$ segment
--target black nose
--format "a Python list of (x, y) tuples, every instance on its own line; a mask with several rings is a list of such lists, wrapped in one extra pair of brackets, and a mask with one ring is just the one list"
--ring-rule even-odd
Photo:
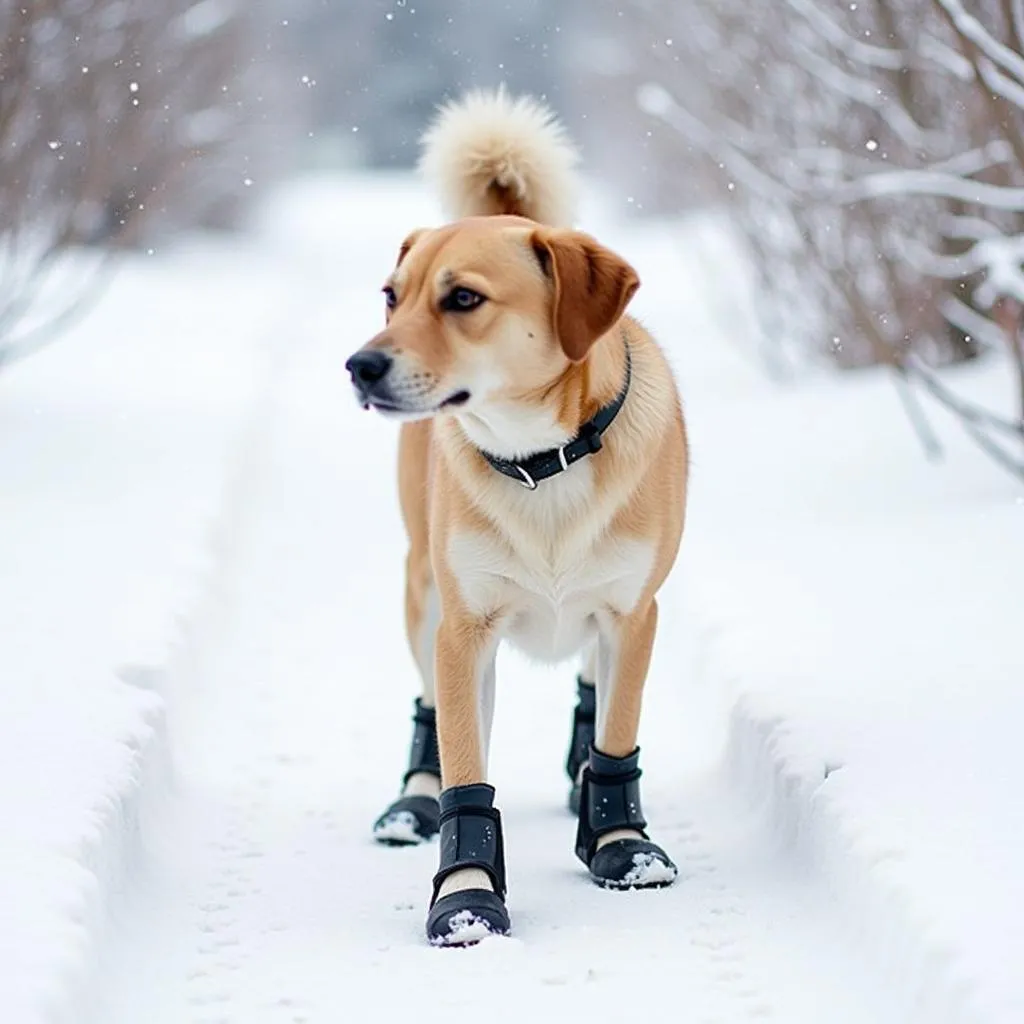
[(354, 384), (365, 392), (370, 390), (386, 376), (393, 363), (391, 356), (379, 350), (370, 349), (360, 351), (351, 356), (344, 366), (350, 373)]

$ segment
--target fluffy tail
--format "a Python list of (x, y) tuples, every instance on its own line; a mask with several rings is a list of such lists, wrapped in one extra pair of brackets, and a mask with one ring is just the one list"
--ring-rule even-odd
[(564, 128), (549, 109), (530, 96), (512, 97), (502, 88), (494, 92), (474, 91), (444, 106), (421, 140), (420, 170), (439, 192), (446, 215), (453, 219), (479, 215), (516, 214), (550, 226), (569, 226), (573, 223), (578, 189), (576, 170), (578, 155)]

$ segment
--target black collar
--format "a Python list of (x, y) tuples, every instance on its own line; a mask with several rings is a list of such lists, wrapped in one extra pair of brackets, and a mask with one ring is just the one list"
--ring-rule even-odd
[(602, 435), (609, 427), (621, 409), (628, 393), (631, 381), (631, 357), (628, 341), (625, 350), (625, 380), (621, 389), (612, 402), (602, 407), (592, 418), (582, 425), (574, 438), (561, 447), (539, 452), (520, 460), (506, 460), (481, 449), (483, 456), (495, 470), (515, 480), (530, 490), (536, 490), (539, 482), (566, 471), (572, 464), (590, 454), (597, 453), (602, 447)]

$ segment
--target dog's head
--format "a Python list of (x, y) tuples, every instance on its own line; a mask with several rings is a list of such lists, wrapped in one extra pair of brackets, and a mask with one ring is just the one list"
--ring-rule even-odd
[(489, 402), (517, 400), (546, 392), (570, 364), (584, 360), (594, 342), (618, 321), (640, 282), (636, 273), (623, 259), (581, 232), (545, 227), (517, 216), (473, 217), (441, 228), (417, 230), (402, 243), (396, 266), (385, 283), (386, 327), (346, 362), (360, 403), (390, 416), (416, 420), (444, 412), (482, 408)]

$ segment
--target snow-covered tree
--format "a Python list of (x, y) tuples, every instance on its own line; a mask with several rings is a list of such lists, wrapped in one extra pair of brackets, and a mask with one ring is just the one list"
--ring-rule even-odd
[[(754, 5), (738, 0), (633, 0), (606, 9), (607, 38), (619, 56), (606, 76), (608, 89), (635, 99), (643, 128), (653, 136), (668, 136), (658, 149), (679, 195), (711, 179), (749, 246), (760, 278), (764, 331), (791, 359), (824, 354), (842, 366), (889, 363), (904, 381), (915, 380), (964, 418), (965, 427), (995, 456), (1022, 473), (1019, 444), (1024, 438), (1024, 359), (1020, 331), (1024, 294), (1024, 11), (1021, 0), (977, 0), (969, 13), (960, 0), (858, 0), (840, 5), (813, 0)], [(954, 399), (929, 368), (939, 362), (967, 359), (993, 347), (1008, 347), (1022, 401), (1021, 420), (1004, 420)]]

